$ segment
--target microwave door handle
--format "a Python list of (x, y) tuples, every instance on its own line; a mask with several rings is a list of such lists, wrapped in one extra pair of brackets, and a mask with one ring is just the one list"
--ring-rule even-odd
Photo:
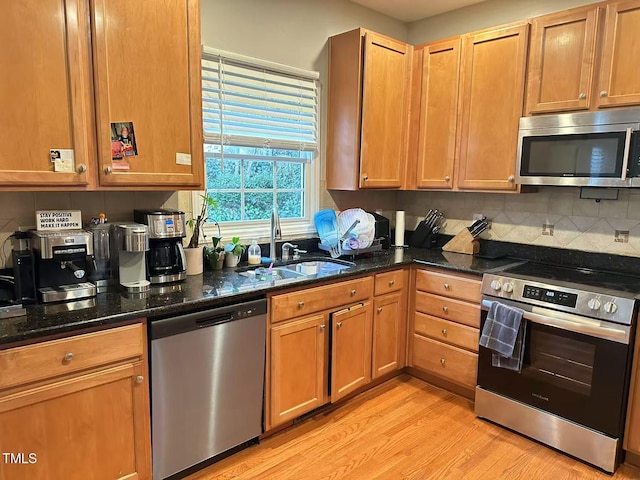
[(627, 128), (626, 133), (625, 144), (623, 156), (622, 173), (622, 180), (627, 180), (628, 166), (629, 158), (631, 141), (633, 133), (633, 128)]
[[(576, 318), (571, 320), (552, 317), (535, 313), (526, 310), (522, 318), (526, 320), (538, 324), (578, 333), (593, 337), (614, 341), (619, 343), (628, 344), (630, 343), (629, 327), (622, 326), (618, 328), (604, 327), (593, 321), (586, 320), (582, 321)], [(482, 306), (489, 308), (493, 302), (482, 299)]]

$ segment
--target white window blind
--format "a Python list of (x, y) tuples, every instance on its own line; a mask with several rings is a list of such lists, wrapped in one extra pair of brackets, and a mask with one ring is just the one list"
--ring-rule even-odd
[(316, 151), (318, 147), (318, 88), (317, 73), (283, 67), (267, 62), (245, 61), (238, 55), (220, 52), (204, 47), (202, 57), (202, 76), (203, 118), (205, 143), (263, 148), (309, 151)]

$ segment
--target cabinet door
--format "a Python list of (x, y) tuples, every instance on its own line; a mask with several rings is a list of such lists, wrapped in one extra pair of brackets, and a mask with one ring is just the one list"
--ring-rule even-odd
[(364, 49), (364, 66), (362, 100), (360, 176), (359, 188), (402, 188), (407, 160), (407, 135), (409, 104), (410, 74), (412, 49), (409, 45), (367, 32), (365, 36)]
[(371, 338), (372, 334), (371, 315), (371, 303), (367, 302), (332, 314), (332, 351), (331, 374), (331, 401), (335, 402), (357, 389), (369, 383), (371, 379)]
[(454, 163), (456, 150), (457, 134), (459, 76), (460, 72), (460, 39), (432, 44), (423, 49), (422, 81), (420, 111), (420, 122), (418, 156), (418, 170), (417, 187), (422, 188), (438, 188), (449, 189), (453, 188)]
[(518, 128), (523, 109), (526, 57), (528, 38), (528, 23), (464, 36), (462, 53), (461, 124), (459, 162), (456, 175), (458, 188), (463, 189), (486, 190), (514, 190)]
[(403, 367), (404, 363), (404, 351), (405, 339), (403, 334), (406, 321), (406, 303), (403, 293), (388, 294), (374, 299), (373, 330), (372, 377), (375, 378)]
[[(203, 156), (200, 58), (200, 12), (198, 0), (175, 0), (163, 3), (119, 0), (95, 0), (92, 4), (94, 69), (99, 163), (101, 185), (123, 187), (128, 186), (187, 187), (200, 188), (203, 180)], [(112, 159), (112, 139), (117, 152), (124, 122), (133, 122), (133, 148), (120, 154), (121, 159)]]
[(598, 99), (597, 103), (598, 107), (610, 107), (634, 105), (640, 104), (640, 65), (637, 61), (640, 55), (640, 0), (634, 0), (614, 3), (607, 6), (606, 14), (604, 44), (601, 59)]
[(4, 397), (0, 402), (0, 451), (24, 455), (25, 464), (0, 461), (0, 478), (7, 479), (31, 478), (36, 479), (94, 480), (135, 479), (151, 479), (148, 385), (143, 376), (145, 369), (141, 361), (61, 381)]
[(527, 113), (537, 113), (588, 109), (591, 103), (593, 70), (595, 55), (598, 8), (589, 8), (536, 18), (532, 22), (531, 47), (527, 91)]
[[(89, 142), (92, 129), (92, 119), (90, 84), (89, 38), (86, 0), (26, 0), (17, 2), (4, 2), (0, 8), (4, 24), (0, 32), (0, 42), (5, 48), (0, 49), (0, 68), (4, 73), (0, 81), (0, 146), (0, 186), (63, 186), (88, 185), (91, 165), (96, 154)], [(63, 158), (72, 150), (74, 159), (70, 162), (52, 162), (51, 150), (59, 151)]]
[(271, 423), (272, 427), (299, 416), (326, 403), (326, 386), (327, 382), (326, 367), (326, 325), (328, 319), (326, 315), (320, 314), (289, 322), (271, 328)]
[(640, 454), (640, 337), (636, 337), (634, 349), (632, 372), (631, 373), (631, 381), (628, 400), (628, 406), (625, 429), (624, 440), (624, 449), (632, 452), (636, 454)]

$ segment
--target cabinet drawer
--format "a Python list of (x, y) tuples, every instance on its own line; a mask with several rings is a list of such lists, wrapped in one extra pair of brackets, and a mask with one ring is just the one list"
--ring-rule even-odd
[(382, 295), (388, 293), (402, 290), (405, 285), (405, 270), (394, 270), (394, 271), (376, 274), (374, 281), (374, 291), (376, 296)]
[(427, 336), (439, 341), (449, 343), (459, 347), (478, 352), (479, 330), (471, 327), (417, 312), (414, 318), (415, 333)]
[(415, 307), (416, 311), (439, 317), (448, 320), (464, 324), (472, 327), (479, 328), (480, 324), (480, 306), (462, 301), (440, 296), (422, 292), (416, 292)]
[(454, 275), (448, 273), (423, 270), (416, 271), (416, 289), (440, 295), (478, 303), (482, 300), (480, 290), (481, 286), (481, 282), (480, 278)]
[(319, 287), (305, 289), (271, 297), (271, 322), (274, 323), (291, 318), (362, 301), (371, 297), (373, 292), (373, 277), (366, 277), (353, 280), (340, 282)]
[(451, 346), (414, 334), (414, 344), (413, 363), (415, 367), (445, 378), (450, 381), (471, 388), (475, 388), (477, 377), (477, 354), (473, 353)]
[(0, 351), (0, 389), (54, 377), (131, 358), (143, 356), (144, 333), (142, 324), (131, 325), (83, 335)]

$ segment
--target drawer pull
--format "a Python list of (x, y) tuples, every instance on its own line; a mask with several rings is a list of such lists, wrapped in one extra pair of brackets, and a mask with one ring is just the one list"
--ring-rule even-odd
[(447, 335), (447, 331), (446, 329), (442, 329), (441, 331), (443, 336), (446, 337)]
[(395, 280), (390, 280), (389, 283), (389, 287), (391, 287), (395, 284)]
[(448, 308), (447, 306), (443, 306), (442, 309), (444, 313), (448, 313)]
[(445, 290), (449, 290), (450, 289), (450, 285), (447, 283), (445, 283), (444, 286)]
[(377, 310), (378, 313), (381, 313), (383, 309), (381, 308), (383, 307), (378, 307)]
[(70, 352), (66, 354), (63, 359), (63, 363), (67, 364), (74, 358), (74, 354)]
[(357, 290), (353, 289), (350, 291), (351, 296), (355, 296), (357, 292), (355, 291)]
[(342, 322), (337, 322), (337, 324), (336, 324), (339, 329), (342, 325)]
[(305, 305), (303, 301), (299, 301), (301, 302), (298, 302), (298, 308), (302, 309), (304, 306)]
[(441, 366), (444, 366), (442, 367), (446, 366), (446, 360), (445, 358), (441, 358), (440, 360)]
[(137, 384), (140, 384), (144, 381), (144, 377), (140, 375), (138, 376), (137, 376), (135, 380)]
[(320, 330), (324, 331), (325, 327), (325, 325), (323, 324), (319, 326)]

